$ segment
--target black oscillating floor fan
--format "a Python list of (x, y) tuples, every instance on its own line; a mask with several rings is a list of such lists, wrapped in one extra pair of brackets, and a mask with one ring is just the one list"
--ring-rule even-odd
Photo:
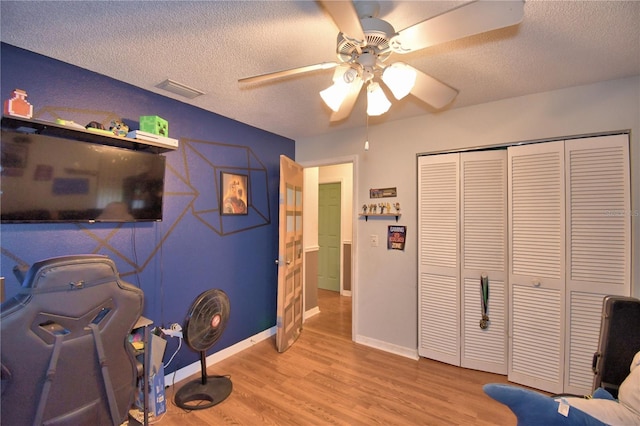
[(206, 351), (219, 340), (227, 324), (230, 313), (230, 306), (228, 296), (224, 291), (217, 289), (212, 289), (204, 292), (197, 297), (191, 306), (183, 326), (184, 341), (191, 349), (200, 353), (201, 371), (201, 379), (189, 382), (177, 391), (174, 399), (177, 406), (187, 410), (196, 410), (209, 408), (225, 400), (230, 394), (232, 390), (232, 382), (227, 376), (207, 376), (206, 367)]

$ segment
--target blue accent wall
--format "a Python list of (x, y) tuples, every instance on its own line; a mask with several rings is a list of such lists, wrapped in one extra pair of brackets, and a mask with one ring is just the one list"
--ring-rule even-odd
[[(182, 324), (191, 304), (200, 293), (210, 288), (220, 288), (230, 296), (231, 316), (222, 338), (208, 353), (213, 353), (274, 326), (276, 322), (276, 309), (278, 230), (279, 155), (295, 158), (294, 141), (72, 65), (3, 43), (1, 47), (1, 96), (3, 103), (16, 87), (25, 90), (34, 109), (34, 119), (52, 121), (59, 117), (85, 125), (90, 121), (108, 122), (113, 117), (121, 118), (133, 130), (138, 129), (140, 115), (157, 115), (169, 121), (169, 136), (179, 140), (179, 150), (167, 152), (163, 221), (122, 224), (3, 224), (0, 231), (1, 273), (5, 278), (6, 296), (11, 298), (19, 289), (20, 284), (11, 271), (15, 265), (29, 265), (39, 260), (55, 256), (90, 253), (105, 254), (115, 261), (123, 280), (140, 287), (145, 293), (144, 315), (157, 325)], [(220, 175), (222, 171), (246, 175), (249, 179), (249, 206), (247, 215), (225, 216), (219, 213)], [(197, 361), (199, 355), (184, 346), (167, 369), (168, 373)], [(165, 364), (177, 346), (176, 339), (169, 339), (165, 359)]]

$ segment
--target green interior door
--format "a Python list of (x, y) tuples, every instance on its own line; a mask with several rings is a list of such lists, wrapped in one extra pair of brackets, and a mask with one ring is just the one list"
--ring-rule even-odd
[(318, 228), (319, 254), (318, 277), (318, 288), (340, 292), (340, 238), (341, 230), (340, 226), (341, 210), (341, 183), (319, 184), (319, 201)]

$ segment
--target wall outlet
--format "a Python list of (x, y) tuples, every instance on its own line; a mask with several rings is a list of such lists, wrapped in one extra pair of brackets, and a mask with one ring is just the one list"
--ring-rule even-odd
[(174, 323), (167, 329), (162, 329), (163, 334), (169, 336), (181, 338), (183, 337), (182, 328), (178, 323)]
[(379, 243), (378, 235), (373, 234), (371, 235), (370, 236), (370, 243), (371, 247), (378, 247)]

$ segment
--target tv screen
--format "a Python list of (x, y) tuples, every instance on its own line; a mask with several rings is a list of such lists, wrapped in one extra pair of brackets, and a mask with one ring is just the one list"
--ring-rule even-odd
[(37, 134), (29, 134), (3, 130), (1, 134), (0, 187), (0, 219), (4, 223), (63, 222), (112, 222), (161, 221), (165, 168), (165, 157), (161, 155)]

